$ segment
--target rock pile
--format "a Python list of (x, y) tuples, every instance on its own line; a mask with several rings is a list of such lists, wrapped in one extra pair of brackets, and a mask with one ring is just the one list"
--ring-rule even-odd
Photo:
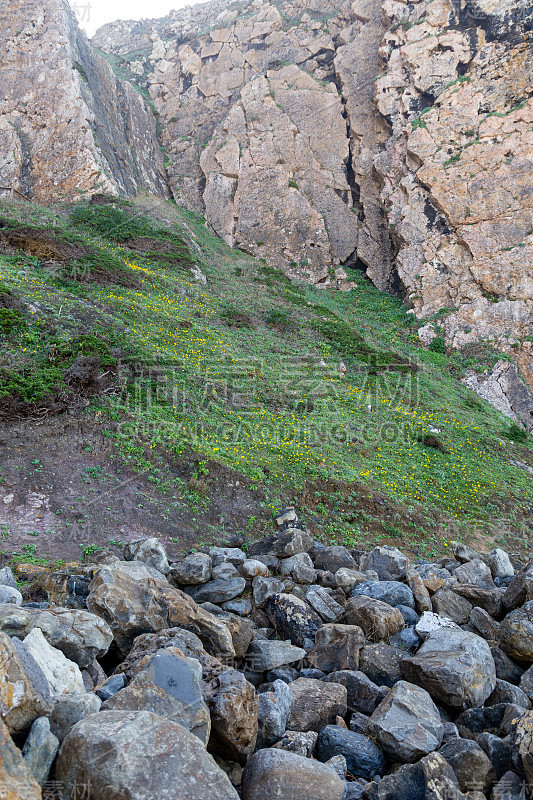
[[(129, 542), (122, 559), (102, 552), (99, 562), (78, 569), (88, 588), (83, 609), (67, 595), (76, 583), (55, 572), (46, 582), (55, 601), (24, 604), (18, 595), (0, 606), (0, 784), (14, 800), (46, 797), (49, 785), (62, 800), (69, 800), (83, 787), (90, 787), (90, 800), (145, 800), (155, 797), (165, 800), (407, 800), (517, 800), (528, 797), (533, 780), (533, 561), (525, 565), (498, 548), (484, 556), (457, 542), (447, 558), (415, 564), (394, 547), (380, 546), (367, 553), (314, 541), (291, 508), (277, 515), (277, 533), (247, 545), (240, 538), (170, 562), (157, 539)], [(13, 577), (4, 569), (0, 579), (10, 586)]]

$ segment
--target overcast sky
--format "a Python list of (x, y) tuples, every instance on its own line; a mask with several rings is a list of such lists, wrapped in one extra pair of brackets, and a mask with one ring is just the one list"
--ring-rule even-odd
[(119, 19), (128, 19), (156, 18), (166, 15), (171, 9), (178, 9), (188, 5), (196, 5), (200, 0), (68, 0), (74, 9), (80, 25), (90, 37), (103, 24)]

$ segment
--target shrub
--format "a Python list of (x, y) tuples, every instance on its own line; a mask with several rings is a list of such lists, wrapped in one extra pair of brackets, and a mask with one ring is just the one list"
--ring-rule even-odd
[(432, 352), (444, 354), (446, 353), (446, 343), (444, 337), (440, 336), (436, 336), (431, 342), (428, 349)]

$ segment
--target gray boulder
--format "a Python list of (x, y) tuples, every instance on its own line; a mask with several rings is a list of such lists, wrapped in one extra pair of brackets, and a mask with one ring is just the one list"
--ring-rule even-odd
[(383, 689), (372, 682), (364, 673), (354, 670), (343, 670), (330, 673), (324, 680), (340, 684), (346, 687), (348, 710), (360, 712), (367, 715), (371, 715), (379, 704), (383, 698)]
[(22, 604), (23, 600), (22, 594), (15, 588), (8, 586), (0, 584), (0, 604), (13, 604), (19, 606)]
[(496, 777), (489, 758), (476, 741), (465, 739), (454, 739), (446, 744), (441, 748), (440, 753), (448, 762), (454, 771), (460, 787), (463, 792), (471, 792), (475, 791), (488, 792)]
[(276, 640), (264, 640), (258, 639), (251, 642), (247, 652), (246, 660), (248, 668), (252, 670), (261, 672), (268, 671), (287, 664), (291, 664), (302, 660), (306, 655), (306, 651), (287, 642)]
[(271, 748), (258, 751), (247, 763), (242, 776), (242, 784), (243, 800), (311, 800), (342, 800), (346, 783), (328, 766), (285, 750)]
[(502, 579), (514, 576), (515, 572), (508, 554), (500, 548), (494, 548), (489, 554), (487, 559), (493, 578), (500, 578)]
[(533, 601), (528, 601), (522, 608), (512, 611), (504, 618), (500, 624), (500, 647), (507, 655), (520, 661), (533, 662)]
[(127, 542), (123, 550), (126, 561), (139, 561), (165, 575), (170, 571), (170, 567), (165, 550), (157, 538), (154, 537)]
[(0, 569), (0, 586), (5, 586), (17, 589), (17, 584), (10, 567), (4, 567)]
[(424, 687), (434, 698), (450, 706), (460, 708), (481, 707), (496, 686), (495, 666), (488, 644), (475, 634), (463, 631), (445, 628), (430, 634), (415, 656), (407, 659), (401, 663), (401, 672), (406, 680)]
[(371, 717), (368, 728), (370, 734), (392, 760), (412, 763), (440, 747), (444, 731), (439, 713), (429, 694), (425, 690), (404, 681), (399, 681), (375, 710)]
[(102, 702), (96, 694), (89, 693), (78, 695), (63, 695), (54, 698), (54, 704), (53, 711), (50, 717), (50, 730), (58, 738), (60, 744), (75, 724), (86, 717), (99, 711), (101, 706)]
[(317, 586), (312, 586), (306, 594), (305, 599), (324, 621), (328, 623), (336, 622), (343, 615), (344, 611), (343, 607), (338, 603), (334, 599), (324, 588)]
[(358, 583), (353, 590), (350, 596), (364, 595), (386, 603), (393, 606), (403, 605), (413, 609), (415, 608), (415, 602), (413, 593), (408, 585), (395, 581), (385, 580), (387, 581), (367, 581)]
[(354, 559), (347, 549), (342, 546), (334, 545), (320, 549), (315, 559), (315, 569), (328, 571), (334, 574), (342, 568), (357, 570), (357, 565)]
[(374, 548), (369, 554), (366, 554), (361, 557), (360, 567), (362, 571), (373, 570), (377, 573), (379, 580), (392, 581), (400, 581), (406, 578), (406, 571), (411, 564), (405, 555), (396, 548), (386, 545)]
[(226, 775), (206, 751), (199, 739), (182, 726), (151, 712), (143, 711), (104, 711), (86, 718), (75, 725), (62, 744), (56, 766), (56, 778), (62, 786), (62, 800), (70, 798), (75, 786), (91, 784), (91, 800), (151, 800), (174, 800), (178, 797), (190, 800), (238, 800), (238, 795)]
[(59, 749), (59, 741), (55, 735), (51, 732), (49, 719), (46, 717), (40, 717), (33, 723), (22, 750), (22, 755), (27, 765), (33, 776), (39, 785), (43, 786), (49, 775), (51, 766)]
[(385, 765), (385, 759), (381, 750), (370, 738), (337, 725), (326, 725), (319, 733), (316, 749), (316, 756), (321, 762), (326, 762), (335, 756), (341, 755), (345, 758), (348, 771), (354, 776), (370, 780), (375, 776), (383, 773)]
[(170, 579), (173, 584), (182, 585), (198, 585), (203, 584), (210, 580), (212, 568), (212, 559), (208, 554), (199, 552), (187, 556), (184, 560), (172, 565), (170, 575)]
[(272, 596), (283, 592), (284, 588), (284, 582), (276, 578), (267, 578), (259, 576), (253, 580), (252, 586), (253, 588), (253, 600), (256, 607), (262, 608)]
[(194, 600), (197, 604), (208, 602), (216, 604), (229, 601), (242, 594), (246, 587), (246, 582), (244, 578), (240, 577), (234, 577), (229, 579), (217, 578), (197, 587), (188, 587), (187, 592)]
[(358, 626), (362, 629), (366, 637), (374, 642), (387, 641), (396, 633), (403, 629), (404, 621), (401, 612), (386, 603), (369, 597), (365, 595), (357, 595), (350, 598), (345, 607), (344, 619), (347, 624)]
[(334, 723), (337, 716), (344, 717), (347, 711), (347, 689), (342, 685), (309, 678), (300, 678), (287, 685), (293, 697), (293, 703), (288, 728), (295, 731), (320, 731), (325, 725)]
[(279, 679), (273, 682), (271, 691), (260, 693), (258, 697), (258, 730), (256, 746), (258, 750), (272, 746), (285, 732), (293, 703), (293, 696), (287, 684)]
[(270, 621), (280, 638), (289, 640), (295, 645), (300, 647), (304, 645), (304, 639), (314, 639), (316, 632), (323, 622), (315, 611), (303, 600), (292, 594), (281, 593), (272, 595), (266, 603), (265, 611)]

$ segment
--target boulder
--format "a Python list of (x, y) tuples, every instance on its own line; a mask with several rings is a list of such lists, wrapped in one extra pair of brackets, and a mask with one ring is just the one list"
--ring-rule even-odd
[(415, 601), (413, 593), (409, 586), (400, 582), (387, 580), (388, 581), (371, 581), (359, 582), (352, 591), (351, 596), (364, 595), (386, 603), (393, 606), (403, 605), (413, 609), (415, 608)]
[(23, 643), (18, 640), (11, 640), (5, 633), (0, 633), (0, 715), (12, 735), (17, 736), (27, 733), (36, 718), (50, 714), (52, 707), (52, 698), (49, 685), (43, 672)]
[(519, 775), (524, 776), (526, 781), (526, 785), (530, 787), (533, 785), (533, 711), (528, 711), (521, 715), (518, 715), (512, 720), (510, 728), (510, 743), (513, 763)]
[(401, 612), (386, 603), (369, 597), (365, 595), (352, 596), (346, 604), (344, 618), (347, 624), (358, 626), (362, 629), (366, 637), (372, 641), (377, 642), (390, 639), (390, 637), (404, 628), (404, 622)]
[(194, 601), (199, 604), (208, 602), (216, 604), (231, 600), (243, 593), (246, 587), (246, 582), (244, 578), (240, 577), (218, 578), (196, 587), (188, 587), (187, 592)]
[(511, 747), (507, 739), (503, 739), (493, 734), (487, 732), (483, 732), (477, 735), (477, 743), (483, 750), (489, 759), (494, 770), (495, 775), (498, 780), (507, 772), (513, 768)]
[(102, 702), (96, 694), (89, 693), (78, 695), (62, 695), (54, 698), (54, 704), (52, 713), (50, 717), (50, 730), (57, 738), (61, 743), (74, 725), (82, 719), (92, 714), (97, 713), (100, 709)]
[(170, 580), (172, 584), (180, 586), (183, 585), (196, 585), (203, 584), (210, 580), (212, 568), (212, 560), (210, 556), (205, 553), (198, 552), (187, 556), (182, 561), (172, 565), (170, 571)]
[(515, 573), (514, 567), (513, 567), (508, 554), (500, 548), (494, 548), (489, 554), (487, 560), (493, 578), (498, 578), (503, 579), (513, 577)]
[(15, 745), (5, 724), (0, 720), (0, 791), (7, 800), (41, 800), (41, 788), (33, 776), (19, 749)]
[(126, 543), (123, 550), (126, 561), (140, 561), (164, 575), (168, 574), (170, 568), (165, 550), (157, 538), (149, 538), (132, 541)]
[(243, 800), (310, 800), (342, 800), (346, 783), (328, 766), (285, 750), (274, 748), (259, 750), (247, 763), (242, 778)]
[(474, 606), (478, 606), (484, 609), (493, 617), (499, 617), (502, 609), (502, 599), (504, 594), (504, 590), (496, 587), (492, 588), (486, 588), (471, 584), (458, 584), (454, 586), (454, 591), (461, 596), (471, 602)]
[(322, 623), (321, 617), (303, 600), (292, 594), (273, 594), (266, 603), (265, 612), (280, 638), (289, 640), (295, 645), (299, 647), (303, 646), (305, 638), (314, 639), (316, 632)]
[(283, 665), (290, 664), (300, 661), (306, 656), (306, 652), (303, 648), (296, 647), (289, 642), (285, 642), (277, 640), (264, 640), (258, 639), (251, 642), (248, 651), (246, 658), (246, 662), (249, 669), (256, 671), (262, 672), (274, 669)]
[(372, 645), (368, 645), (361, 649), (359, 668), (369, 679), (379, 686), (384, 686), (391, 687), (402, 678), (401, 667), (402, 662), (408, 658), (407, 654), (395, 647), (382, 643)]
[(253, 588), (253, 600), (256, 607), (260, 608), (264, 607), (267, 602), (272, 596), (283, 592), (284, 588), (284, 582), (276, 578), (265, 578), (260, 576), (254, 579), (252, 584)]
[(473, 607), (470, 602), (453, 591), (445, 588), (441, 588), (433, 594), (432, 603), (434, 612), (441, 616), (449, 618), (454, 621), (457, 625), (462, 625), (468, 623), (470, 613)]
[(247, 580), (250, 580), (258, 576), (269, 577), (269, 570), (267, 566), (260, 561), (253, 559), (248, 559), (239, 566), (241, 576)]
[(513, 704), (527, 709), (531, 709), (531, 702), (527, 694), (519, 687), (505, 681), (497, 678), (495, 689), (487, 699), (485, 705), (489, 706), (501, 704)]
[(498, 783), (494, 787), (492, 796), (492, 800), (524, 800), (524, 781), (514, 772), (510, 770), (503, 775)]
[(15, 588), (9, 586), (1, 585), (0, 583), (0, 604), (13, 604), (19, 606), (22, 604), (23, 600), (22, 594)]
[(404, 681), (398, 681), (373, 713), (368, 726), (369, 733), (392, 760), (412, 763), (440, 747), (444, 732), (439, 713), (429, 694), (425, 690)]
[(422, 638), (417, 634), (414, 626), (409, 626), (400, 631), (392, 636), (389, 644), (407, 653), (415, 653), (422, 643)]
[(467, 800), (459, 787), (457, 779), (451, 767), (441, 754), (435, 752), (426, 756), (416, 763), (403, 765), (391, 774), (384, 777), (380, 782), (369, 787), (373, 791), (365, 796), (377, 800), (406, 800), (410, 798), (424, 800)]
[(453, 573), (454, 578), (461, 584), (472, 585), (488, 589), (494, 587), (491, 571), (487, 564), (478, 557), (463, 564), (455, 569)]
[(0, 569), (0, 586), (6, 586), (17, 590), (17, 583), (15, 578), (10, 567), (4, 567)]
[(23, 642), (26, 649), (40, 668), (48, 684), (50, 695), (75, 694), (85, 693), (85, 689), (82, 676), (78, 665), (66, 658), (61, 651), (50, 646), (44, 637), (40, 628), (33, 628), (25, 638)]
[(415, 656), (407, 659), (401, 663), (401, 671), (405, 679), (423, 687), (436, 699), (450, 706), (460, 708), (468, 708), (481, 706), (494, 689), (496, 684), (495, 666), (488, 644), (482, 639), (474, 634), (460, 630), (445, 628), (430, 634)]
[(348, 710), (360, 712), (367, 715), (371, 715), (383, 698), (383, 689), (375, 684), (363, 673), (359, 671), (346, 669), (344, 670), (336, 671), (326, 676), (324, 680), (340, 684), (346, 687), (347, 693), (347, 700)]
[(281, 559), (290, 557), (299, 553), (308, 552), (313, 549), (313, 541), (310, 535), (298, 528), (287, 528), (284, 532), (266, 537), (250, 545), (249, 550), (249, 555), (253, 558), (262, 555), (273, 555)]
[(385, 759), (381, 750), (370, 738), (337, 725), (326, 725), (319, 733), (316, 748), (316, 756), (320, 761), (325, 762), (337, 755), (341, 755), (345, 757), (348, 771), (354, 776), (370, 780), (375, 776), (383, 773), (385, 765)]
[(246, 553), (239, 547), (221, 547), (215, 546), (210, 549), (209, 554), (212, 560), (212, 566), (216, 567), (226, 562), (235, 565), (243, 564), (247, 559)]
[(343, 567), (336, 571), (334, 575), (335, 585), (346, 591), (352, 590), (357, 584), (367, 582), (367, 576), (361, 571)]
[(82, 668), (89, 666), (96, 659), (106, 655), (113, 638), (112, 630), (102, 618), (85, 610), (66, 609), (55, 607), (40, 609), (26, 607), (14, 609), (0, 607), (0, 629), (10, 636), (25, 637), (35, 628), (40, 629), (48, 643)]
[(452, 767), (457, 778), (460, 788), (464, 792), (479, 791), (487, 793), (495, 780), (495, 774), (488, 756), (476, 742), (468, 739), (454, 739), (446, 744), (441, 748), (440, 753)]
[(483, 609), (475, 606), (470, 613), (469, 622), (470, 626), (476, 629), (483, 638), (490, 642), (495, 644), (499, 640), (500, 634), (500, 630), (499, 623), (492, 618), (488, 612)]
[(519, 685), (521, 690), (527, 695), (530, 700), (533, 700), (533, 666), (524, 672), (521, 676)]
[(211, 725), (209, 710), (203, 699), (202, 690), (202, 667), (198, 660), (180, 655), (173, 649), (162, 649), (145, 662), (142, 669), (126, 688), (119, 691), (103, 703), (102, 711), (150, 711), (181, 725), (196, 736), (206, 747), (209, 740)]
[(404, 554), (396, 548), (387, 545), (376, 547), (368, 554), (362, 555), (360, 563), (360, 567), (362, 571), (373, 570), (377, 573), (380, 581), (400, 581), (405, 579), (406, 575), (406, 570), (410, 566), (410, 562)]
[(312, 756), (316, 743), (319, 734), (315, 731), (300, 732), (296, 731), (286, 730), (279, 739), (272, 747), (295, 753), (303, 757), (308, 758)]
[(258, 695), (258, 720), (257, 749), (267, 748), (273, 745), (285, 732), (293, 703), (293, 696), (287, 684), (280, 680), (275, 680), (269, 692), (263, 692)]
[(517, 665), (498, 647), (491, 644), (491, 651), (495, 664), (497, 678), (516, 684), (519, 683), (524, 672), (521, 668)]
[(320, 731), (325, 725), (334, 723), (337, 716), (344, 717), (347, 711), (347, 689), (342, 685), (309, 678), (300, 678), (290, 683), (288, 687), (293, 697), (293, 703), (288, 728), (295, 731)]
[(40, 717), (33, 723), (22, 750), (22, 755), (31, 773), (39, 785), (43, 786), (49, 775), (51, 766), (59, 749), (59, 741), (55, 735), (51, 732), (49, 719), (46, 717)]
[(359, 666), (359, 655), (361, 647), (366, 643), (363, 632), (357, 625), (325, 624), (318, 629), (315, 639), (315, 647), (308, 652), (307, 657), (312, 666), (327, 673), (336, 670), (357, 670)]
[(450, 619), (431, 612), (425, 612), (415, 626), (415, 631), (422, 639), (426, 639), (430, 634), (443, 629), (453, 629), (458, 630), (459, 626)]
[(324, 588), (317, 586), (313, 586), (306, 594), (305, 599), (313, 609), (317, 612), (324, 622), (329, 623), (335, 622), (343, 615), (344, 611), (343, 607), (338, 603), (334, 599)]
[(101, 568), (91, 584), (91, 591), (87, 600), (89, 610), (103, 617), (110, 626), (119, 649), (125, 652), (130, 648), (135, 636), (148, 631), (159, 631), (176, 625), (196, 633), (209, 651), (223, 657), (233, 656), (235, 652), (228, 628), (218, 619), (202, 609), (185, 593), (152, 576), (146, 566), (139, 562), (119, 562)]
[(235, 655), (238, 659), (244, 657), (254, 636), (254, 630), (252, 622), (210, 603), (203, 603), (201, 607), (206, 611), (212, 614), (225, 624), (230, 632), (235, 651)]
[(90, 784), (91, 800), (145, 800), (156, 797), (160, 800), (175, 800), (178, 796), (192, 800), (238, 800), (238, 795), (225, 774), (207, 752), (197, 737), (178, 724), (147, 711), (105, 711), (83, 719), (74, 726), (62, 744), (56, 766), (56, 778), (62, 785), (63, 798), (69, 798), (75, 786)]
[(334, 574), (341, 568), (356, 570), (357, 565), (353, 557), (345, 547), (336, 545), (321, 548), (315, 559), (315, 569), (328, 571)]
[(507, 655), (520, 661), (533, 662), (533, 601), (528, 601), (522, 608), (512, 611), (504, 618), (500, 624), (500, 647)]
[(420, 615), (426, 611), (432, 611), (433, 609), (431, 598), (428, 590), (423, 581), (421, 576), (417, 570), (409, 567), (406, 571), (406, 579), (408, 586), (411, 590), (415, 601), (415, 609)]

